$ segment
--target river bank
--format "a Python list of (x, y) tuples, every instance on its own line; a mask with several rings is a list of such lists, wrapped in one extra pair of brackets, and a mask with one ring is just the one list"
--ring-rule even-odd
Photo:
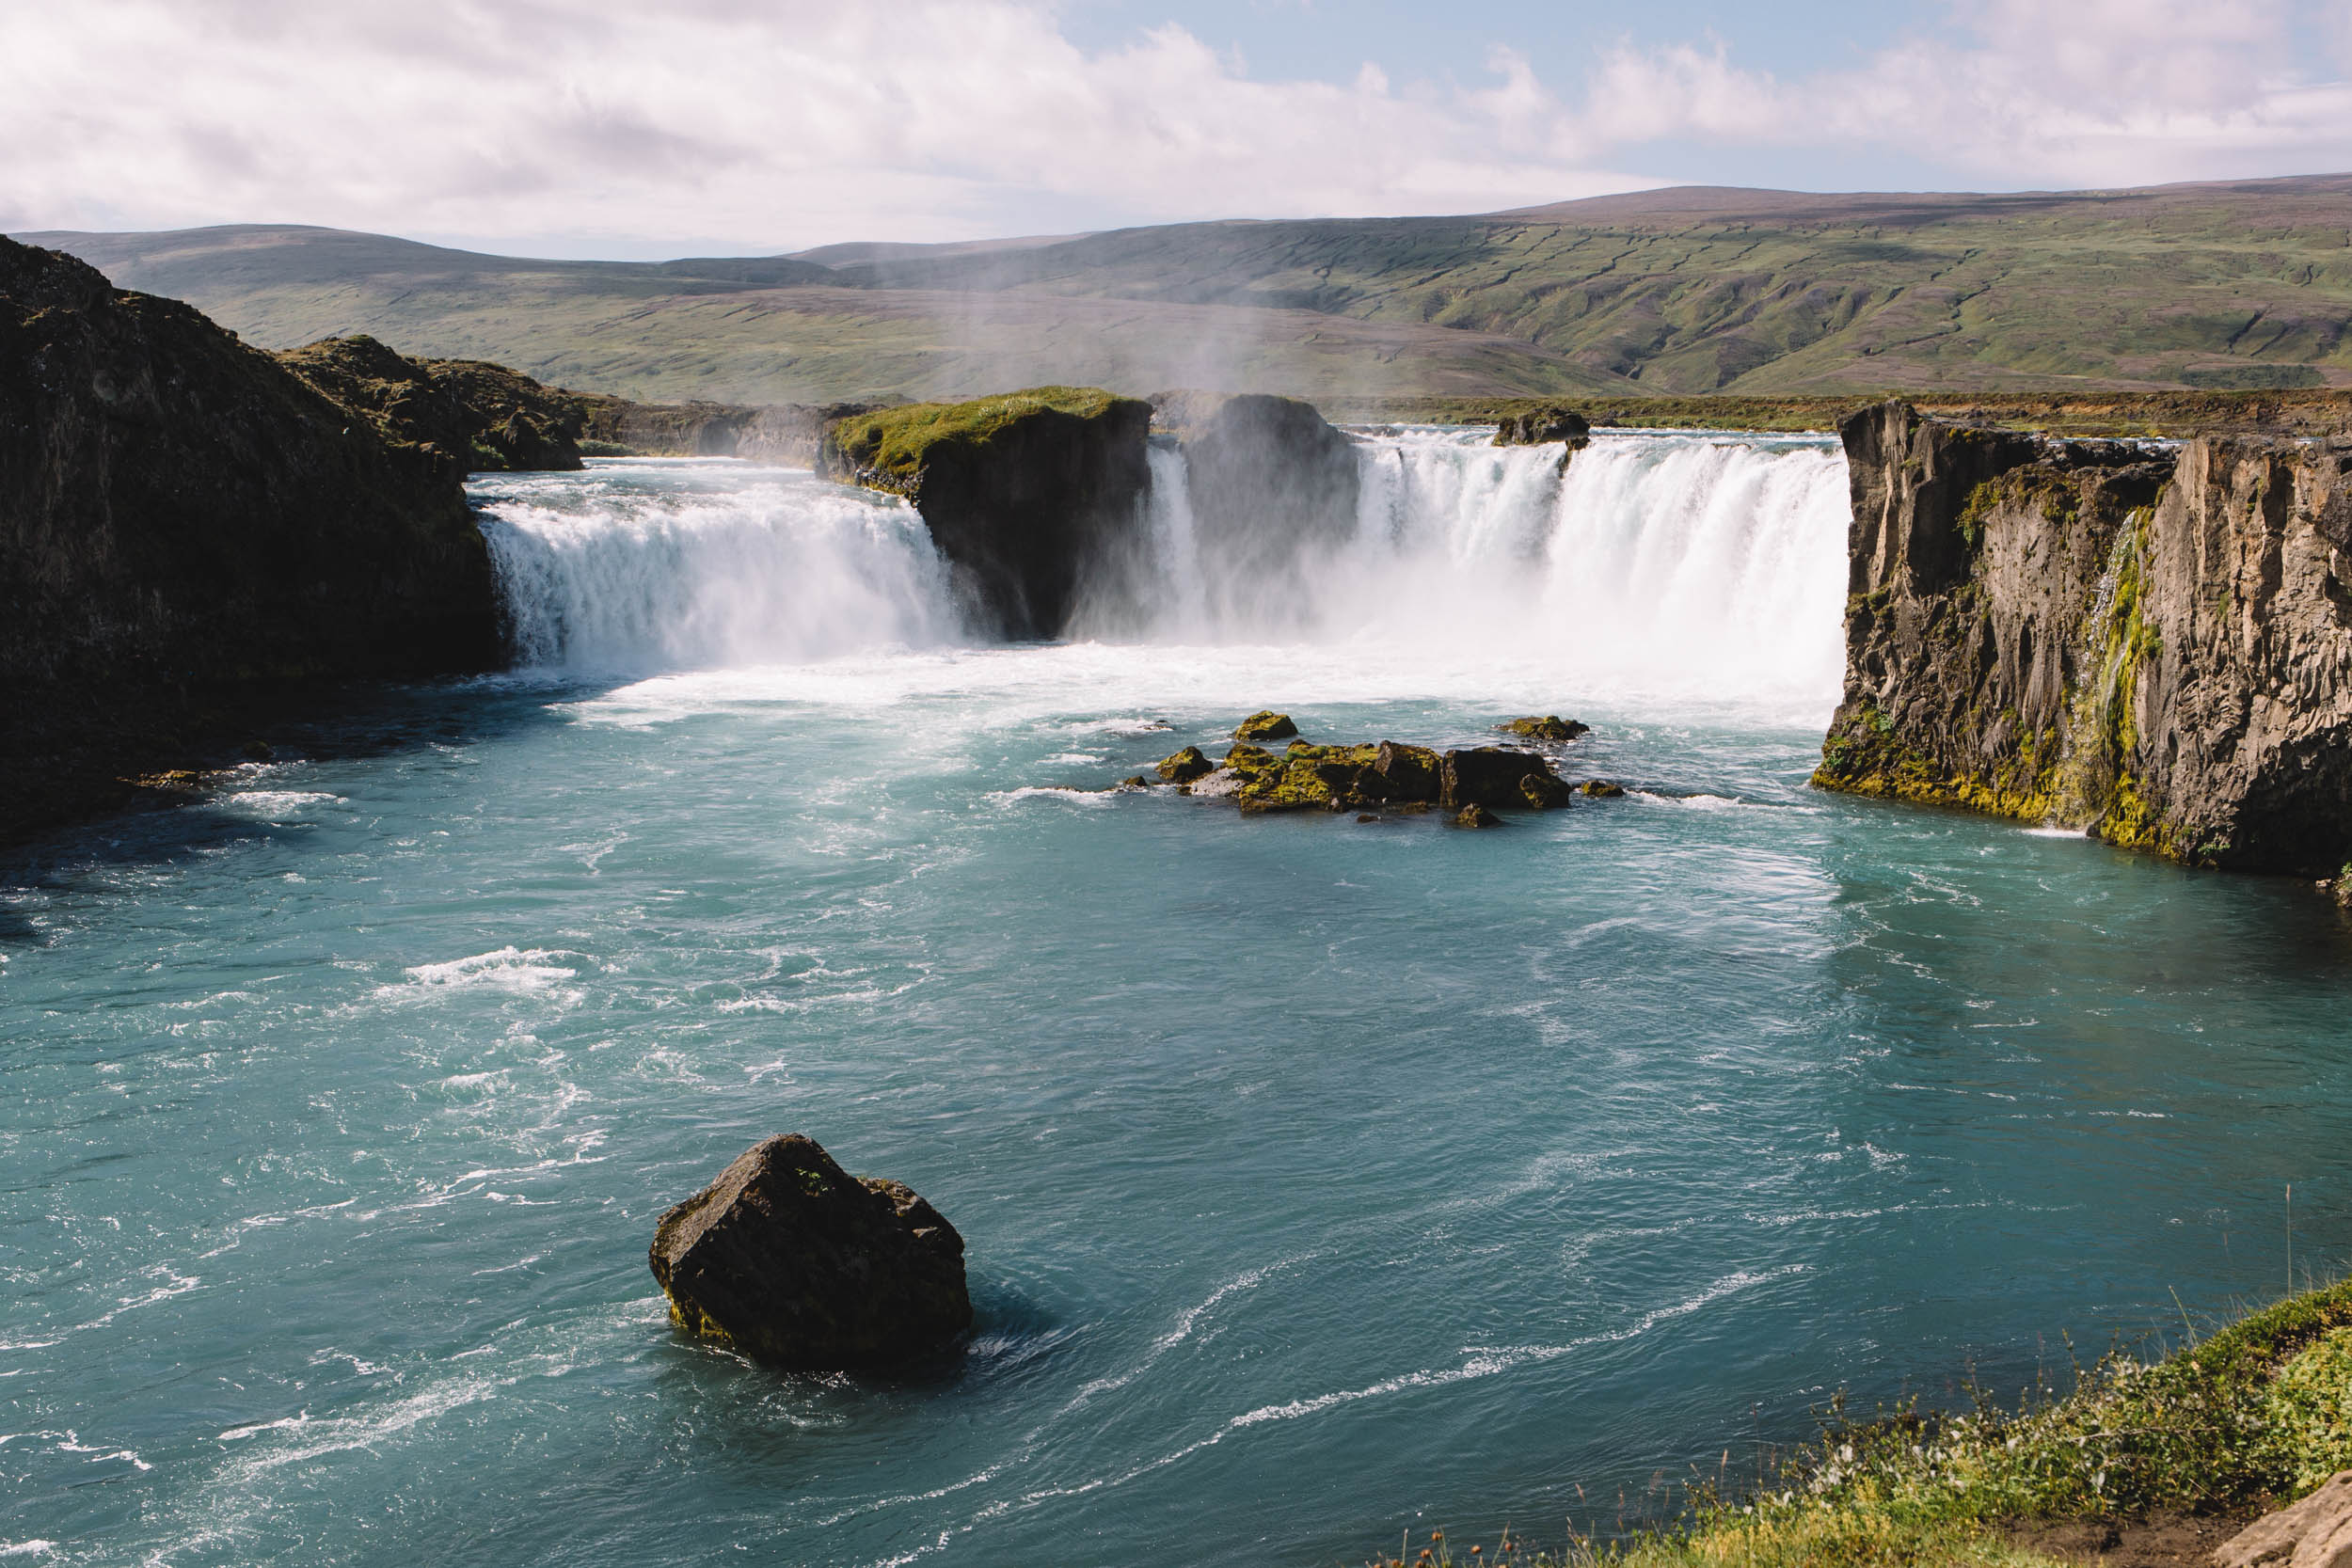
[(2352, 1281), (2337, 1281), (2201, 1331), (2183, 1308), (2180, 1338), (2147, 1360), (2121, 1347), (2075, 1372), (2071, 1389), (2028, 1388), (2012, 1406), (1982, 1389), (1962, 1409), (1924, 1409), (1915, 1402), (1871, 1420), (1850, 1421), (1835, 1404), (1820, 1437), (1777, 1460), (1773, 1474), (1755, 1486), (1728, 1487), (1722, 1473), (1684, 1481), (1691, 1500), (1684, 1524), (1666, 1530), (1547, 1550), (1503, 1533), (1493, 1548), (1433, 1531), (1416, 1554), (1376, 1560), (1387, 1568), (1501, 1561), (1534, 1568), (1608, 1564), (1623, 1568), (1929, 1562), (2006, 1568), (2084, 1560), (2196, 1568), (2246, 1522), (2303, 1497), (2352, 1465)]

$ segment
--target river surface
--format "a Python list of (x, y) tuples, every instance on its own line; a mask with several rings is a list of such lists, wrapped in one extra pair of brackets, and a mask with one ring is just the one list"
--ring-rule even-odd
[[(1653, 436), (1501, 455), (1454, 432), (1368, 437), (1359, 536), (1310, 566), (1278, 620), (1234, 599), (1190, 537), (1173, 453), (1155, 455), (1153, 592), (1095, 603), (1086, 641), (976, 646), (913, 514), (787, 471), (648, 462), (475, 483), (531, 668), (499, 679), (390, 693), (335, 745), (293, 739), (182, 809), (97, 824), (0, 869), (0, 1458), (7, 1552), (29, 1561), (186, 1564), (1160, 1563), (1359, 1561), (1409, 1528), (1546, 1539), (1657, 1513), (1665, 1480), (1746, 1476), (1839, 1387), (1864, 1407), (1978, 1379), (2006, 1396), (2099, 1350), (2275, 1296), (2294, 1268), (2332, 1272), (2352, 1247), (2352, 939), (2301, 884), (2187, 872), (2052, 831), (1816, 794), (1804, 785), (1836, 690), (1845, 502), (1842, 460), (1821, 441)], [(654, 1220), (759, 1136), (792, 1130), (925, 1194), (966, 1236), (978, 1326), (960, 1356), (892, 1378), (780, 1376), (674, 1335), (644, 1261)], [(1476, 833), (1423, 819), (1255, 818), (1163, 792), (1089, 793), (1272, 705), (1315, 737), (1478, 744), (1508, 715), (1557, 711), (1595, 725), (1561, 764), (1630, 791)]]

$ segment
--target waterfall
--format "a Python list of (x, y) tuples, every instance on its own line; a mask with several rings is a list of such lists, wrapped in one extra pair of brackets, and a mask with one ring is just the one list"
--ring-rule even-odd
[[(1130, 548), (1105, 556), (1067, 634), (1105, 643), (1284, 645), (1348, 664), (1557, 674), (1564, 689), (1826, 705), (1840, 686), (1848, 499), (1843, 455), (1827, 438), (1682, 434), (1605, 435), (1572, 455), (1565, 446), (1494, 448), (1480, 430), (1410, 428), (1357, 435), (1359, 489), (1353, 525), (1269, 553), (1263, 537), (1220, 543), (1194, 526), (1183, 451), (1156, 437), (1148, 456), (1150, 485)], [(583, 474), (482, 475), (473, 486), (523, 664), (584, 672), (626, 673), (801, 663), (851, 654), (966, 641), (945, 567), (920, 517), (903, 501), (822, 483), (803, 472), (707, 462), (598, 462)]]
[(724, 463), (599, 461), (584, 474), (482, 475), (472, 490), (506, 606), (519, 664), (606, 673), (790, 663), (893, 647), (938, 645), (960, 638), (946, 570), (919, 516), (902, 500), (820, 483), (808, 473)]
[(1834, 700), (1840, 684), (1849, 502), (1843, 454), (1830, 438), (1693, 434), (1608, 435), (1572, 454), (1565, 446), (1494, 448), (1486, 430), (1411, 428), (1359, 436), (1359, 499), (1353, 537), (1300, 552), (1288, 595), (1270, 610), (1239, 562), (1217, 560), (1191, 532), (1181, 452), (1154, 451), (1150, 515), (1155, 592), (1117, 610), (1098, 609), (1080, 631), (1148, 641), (1307, 643), (1541, 660), (1565, 674), (1652, 692)]

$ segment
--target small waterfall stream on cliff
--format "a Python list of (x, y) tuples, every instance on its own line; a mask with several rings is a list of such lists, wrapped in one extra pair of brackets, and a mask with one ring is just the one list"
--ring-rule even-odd
[[(2351, 1252), (2352, 951), (2305, 886), (2192, 873), (2003, 823), (1809, 790), (1836, 684), (1845, 507), (1839, 454), (1820, 439), (1609, 435), (1582, 451), (1486, 448), (1478, 434), (1403, 429), (1360, 438), (1361, 506), (1299, 556), (1253, 576), (1192, 517), (1177, 452), (1156, 452), (1149, 558), (1062, 643), (990, 646), (966, 633), (930, 536), (906, 507), (744, 464), (593, 462), (587, 473), (478, 476), (471, 484), (532, 668), (396, 691), (340, 746), (297, 724), (182, 806), (103, 822), (0, 873), (0, 1148), (9, 1314), (0, 1347), (1, 1557), (81, 1565), (564, 1568), (582, 1562), (883, 1564), (1354, 1562), (1442, 1525), (1460, 1562), (1504, 1526), (1546, 1544), (1661, 1506), (1651, 1482), (1807, 1436), (1832, 1390), (1867, 1411), (1917, 1389), (2023, 1387), (2061, 1333), (2096, 1346), (2276, 1292), (2278, 1193), (2296, 1181), (2296, 1257), (2324, 1270)], [(814, 1134), (851, 1171), (908, 1181), (963, 1233), (978, 1322), (960, 1355), (893, 1377), (786, 1376), (675, 1335), (645, 1262), (657, 1218), (760, 1136)], [(1227, 803), (1110, 786), (1272, 705), (1312, 738), (1492, 744), (1500, 719), (1552, 711), (1594, 724), (1559, 765), (1627, 791), (1467, 832), (1438, 815), (1241, 816)]]

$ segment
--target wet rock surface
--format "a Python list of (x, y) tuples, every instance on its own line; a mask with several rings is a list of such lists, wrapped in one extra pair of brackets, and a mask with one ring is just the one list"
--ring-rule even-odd
[[(1579, 791), (1539, 752), (1517, 748), (1485, 747), (1440, 751), (1391, 739), (1372, 743), (1320, 745), (1295, 738), (1279, 752), (1248, 739), (1236, 739), (1219, 763), (1190, 746), (1158, 763), (1158, 773), (1193, 798), (1232, 800), (1245, 815), (1312, 811), (1408, 815), (1438, 809), (1457, 816), (1472, 806), (1489, 815), (1494, 809), (1549, 810), (1572, 804)], [(1235, 735), (1295, 734), (1289, 717), (1266, 709), (1243, 721)]]
[(370, 421), (182, 303), (121, 290), (73, 258), (0, 239), (0, 746), (12, 763), (0, 796), (0, 842), (123, 803), (137, 793), (125, 778), (187, 767), (232, 725), (231, 746), (271, 713), (272, 693), (358, 678), (422, 676), (493, 668), (504, 656), (488, 551), (462, 494), (463, 465), (454, 455), (387, 440)]
[(1243, 720), (1232, 732), (1233, 739), (1245, 741), (1256, 741), (1295, 737), (1299, 735), (1298, 729), (1289, 715), (1269, 710), (1262, 710)]
[(2333, 876), (2352, 854), (2352, 442), (2201, 437), (2171, 450), (2144, 443), (2061, 441), (1925, 419), (1906, 404), (1883, 404), (1841, 423), (1852, 493), (1845, 690), (1814, 782), (1830, 789), (1947, 804), (2084, 829), (2109, 842), (2201, 864)]
[(1125, 559), (1137, 547), (1141, 504), (1149, 483), (1147, 445), (1152, 405), (1091, 388), (1041, 388), (961, 404), (905, 405), (853, 415), (829, 423), (818, 454), (818, 469), (824, 477), (899, 495), (913, 502), (947, 563), (966, 614), (978, 629), (1014, 641), (1061, 635), (1077, 607), (1080, 587), (1098, 567)]
[(1561, 719), (1558, 715), (1518, 717), (1497, 726), (1502, 732), (1525, 738), (1551, 742), (1568, 742), (1589, 733), (1590, 726), (1577, 721)]
[(797, 1134), (767, 1138), (730, 1164), (712, 1184), (662, 1215), (648, 1258), (678, 1327), (771, 1365), (801, 1370), (850, 1370), (902, 1363), (942, 1351), (969, 1328), (972, 1319), (961, 1234), (925, 1200), (899, 1181), (850, 1177), (816, 1141)]

